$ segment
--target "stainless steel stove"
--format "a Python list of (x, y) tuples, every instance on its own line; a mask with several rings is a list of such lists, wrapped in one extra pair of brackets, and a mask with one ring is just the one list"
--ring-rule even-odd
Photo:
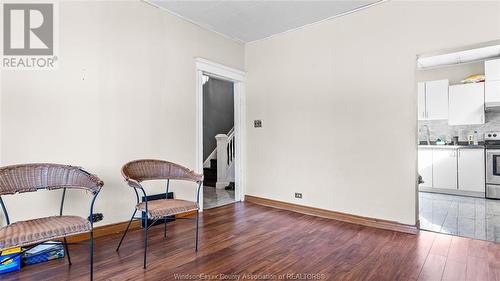
[(486, 150), (486, 198), (500, 199), (500, 132), (487, 132), (484, 137)]

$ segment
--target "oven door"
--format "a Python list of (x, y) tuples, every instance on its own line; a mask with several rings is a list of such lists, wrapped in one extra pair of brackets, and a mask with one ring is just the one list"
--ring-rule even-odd
[(500, 185), (500, 149), (490, 149), (486, 151), (486, 183), (489, 184), (495, 184)]

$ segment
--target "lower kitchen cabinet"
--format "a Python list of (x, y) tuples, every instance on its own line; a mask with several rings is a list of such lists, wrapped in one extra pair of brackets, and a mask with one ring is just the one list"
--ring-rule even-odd
[(458, 149), (458, 189), (464, 191), (485, 192), (485, 153), (483, 149)]
[(422, 177), (423, 183), (420, 184), (420, 186), (425, 187), (432, 187), (433, 185), (433, 170), (432, 172), (433, 166), (433, 150), (429, 148), (430, 149), (419, 149), (418, 152), (418, 167), (419, 175)]
[(457, 189), (457, 149), (434, 149), (433, 152), (433, 188), (450, 189)]
[(481, 148), (456, 148), (451, 147), (443, 148), (433, 148), (428, 146), (426, 147), (419, 147), (418, 152), (418, 171), (424, 183), (418, 185), (425, 191), (433, 191), (443, 193), (484, 196), (485, 190), (485, 151)]

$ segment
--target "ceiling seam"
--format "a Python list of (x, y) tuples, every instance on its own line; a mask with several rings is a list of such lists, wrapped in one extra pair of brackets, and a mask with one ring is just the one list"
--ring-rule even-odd
[(247, 43), (237, 38), (232, 37), (226, 34), (224, 34), (209, 27), (189, 19), (179, 14), (153, 3), (148, 0), (139, 0), (139, 1), (151, 6), (157, 8), (170, 14), (184, 21), (194, 25), (201, 28), (217, 34), (225, 38), (235, 42), (241, 44), (245, 45)]
[(330, 17), (307, 24), (278, 33), (262, 38), (246, 42), (238, 38), (233, 37), (215, 30), (207, 25), (196, 22), (168, 9), (154, 3), (150, 2), (150, 0), (139, 0), (139, 1), (151, 6), (159, 9), (179, 18), (184, 21), (192, 24), (196, 26), (209, 31), (217, 34), (236, 43), (245, 45), (254, 43), (273, 38), (288, 33), (305, 28), (325, 22), (331, 20), (373, 7), (374, 6), (382, 4), (392, 0), (380, 0), (376, 2), (367, 4), (357, 8), (340, 13)]
[(330, 17), (317, 21), (294, 28), (278, 33), (268, 36), (264, 38), (253, 40), (254, 41), (245, 42), (245, 45), (250, 44), (269, 39), (295, 31), (315, 25), (320, 24), (324, 22), (348, 15), (359, 11), (364, 10), (383, 3), (391, 1), (389, 0), (379, 0), (379, 1), (362, 6)]

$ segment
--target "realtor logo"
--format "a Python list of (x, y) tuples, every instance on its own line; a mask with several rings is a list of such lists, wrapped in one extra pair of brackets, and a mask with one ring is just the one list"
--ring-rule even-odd
[(30, 69), (53, 69), (57, 58), (54, 51), (55, 39), (54, 3), (3, 3), (3, 53), (2, 64), (3, 68)]
[(53, 4), (4, 4), (4, 55), (53, 55), (53, 36), (54, 32), (53, 9)]

